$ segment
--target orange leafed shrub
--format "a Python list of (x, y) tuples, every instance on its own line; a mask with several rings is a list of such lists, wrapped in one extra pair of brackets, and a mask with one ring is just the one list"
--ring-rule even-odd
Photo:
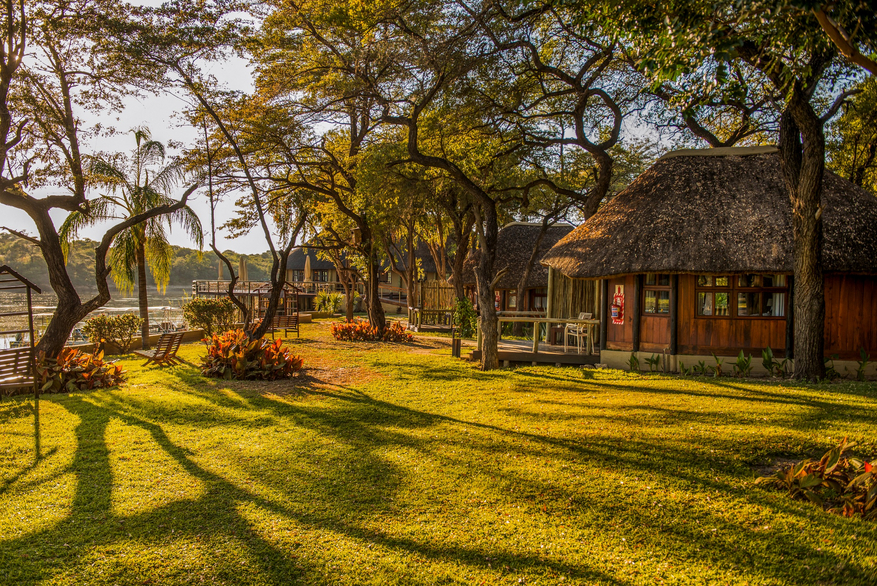
[(301, 357), (293, 355), (289, 349), (282, 346), (282, 339), (277, 339), (272, 342), (264, 338), (251, 340), (243, 330), (238, 329), (225, 332), (204, 340), (207, 344), (207, 354), (201, 365), (203, 375), (210, 377), (244, 380), (277, 380), (291, 377), (303, 367), (303, 361)]
[(103, 361), (103, 351), (90, 354), (71, 348), (64, 348), (55, 359), (41, 355), (37, 364), (37, 377), (41, 392), (48, 393), (73, 392), (79, 390), (86, 390), (116, 386), (125, 380), (125, 372), (121, 366)]
[(331, 326), (331, 333), (335, 339), (343, 341), (351, 341), (355, 342), (362, 341), (407, 342), (413, 341), (413, 335), (405, 330), (405, 328), (398, 322), (393, 322), (386, 328), (382, 331), (376, 328), (371, 327), (368, 322), (360, 321), (356, 321), (348, 323), (336, 323)]

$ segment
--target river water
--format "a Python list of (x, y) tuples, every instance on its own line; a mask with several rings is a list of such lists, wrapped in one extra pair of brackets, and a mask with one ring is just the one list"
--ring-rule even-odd
[[(150, 325), (157, 325), (161, 322), (170, 322), (177, 325), (183, 324), (182, 305), (191, 299), (189, 287), (169, 287), (165, 295), (150, 290), (148, 297), (150, 309), (149, 313)], [(40, 335), (46, 328), (56, 309), (57, 298), (53, 292), (33, 295), (34, 326)], [(116, 315), (126, 313), (139, 314), (139, 303), (137, 297), (124, 297), (120, 296), (110, 300), (107, 304), (91, 315)], [(27, 307), (25, 294), (0, 292), (0, 313), (26, 311)], [(0, 317), (0, 331), (27, 329), (27, 317)], [(0, 337), (0, 349), (9, 347), (12, 337)], [(95, 293), (79, 293), (82, 298), (87, 299)], [(76, 327), (81, 327), (81, 323)]]

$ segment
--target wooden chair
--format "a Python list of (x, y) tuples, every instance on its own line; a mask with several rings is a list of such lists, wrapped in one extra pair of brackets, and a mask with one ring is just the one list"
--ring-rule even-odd
[(176, 365), (180, 363), (176, 356), (178, 350), (181, 344), (183, 336), (182, 332), (162, 334), (154, 350), (138, 350), (133, 352), (148, 359), (143, 365), (144, 366), (154, 363), (162, 367), (166, 365)]
[[(576, 338), (578, 354), (581, 354), (582, 350), (583, 342), (588, 340), (590, 330), (590, 326), (587, 324), (575, 323), (569, 323), (565, 325), (564, 334), (564, 352), (567, 352), (569, 337), (573, 337)], [(592, 319), (593, 313), (583, 312), (578, 315), (578, 320)]]
[(300, 337), (298, 314), (292, 314), (294, 315), (282, 316), (275, 316), (272, 321), (272, 325), (270, 329), (273, 340), (275, 336), (275, 332), (282, 330), (284, 331), (284, 336), (287, 336), (290, 331), (296, 332), (297, 336)]
[(0, 350), (0, 392), (11, 391), (22, 388), (28, 387), (33, 388), (35, 384), (33, 370), (33, 359), (32, 348), (26, 347), (6, 350)]

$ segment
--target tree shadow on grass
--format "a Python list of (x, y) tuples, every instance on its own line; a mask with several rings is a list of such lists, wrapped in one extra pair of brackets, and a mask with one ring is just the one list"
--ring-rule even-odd
[[(473, 420), (424, 411), (373, 398), (361, 390), (337, 385), (307, 391), (332, 402), (331, 409), (305, 401), (280, 401), (253, 391), (239, 402), (211, 388), (194, 390), (181, 383), (172, 392), (190, 393), (205, 401), (209, 412), (170, 409), (164, 404), (113, 393), (85, 400), (77, 395), (64, 398), (64, 406), (81, 419), (76, 431), (79, 444), (72, 466), (79, 478), (70, 517), (50, 529), (0, 543), (0, 555), (37, 551), (37, 555), (21, 562), (23, 582), (81, 566), (89, 548), (124, 542), (128, 531), (141, 540), (172, 545), (168, 535), (195, 536), (207, 531), (235, 539), (255, 562), (255, 570), (272, 583), (332, 582), (318, 563), (292, 557), (289, 548), (269, 542), (239, 510), (243, 502), (310, 529), (329, 530), (362, 542), (373, 542), (399, 552), (486, 571), (490, 562), (501, 562), (521, 572), (548, 568), (581, 581), (623, 584), (627, 582), (580, 562), (547, 559), (535, 553), (478, 545), (436, 545), (426, 534), (413, 536), (393, 534), (374, 528), (368, 520), (393, 513), (386, 504), (406, 481), (405, 473), (379, 455), (399, 445), (461, 467), (473, 465), (471, 459), (435, 452), (439, 441), (424, 437), (423, 430), (445, 431), (440, 442), (486, 455), (471, 474), (499, 479), (511, 502), (529, 503), (534, 494), (551, 494), (551, 509), (572, 502), (569, 514), (582, 514), (592, 505), (584, 495), (506, 468), (498, 458), (505, 452), (528, 457), (549, 457), (576, 466), (588, 465), (622, 472), (639, 471), (687, 485), (695, 492), (714, 491), (809, 521), (794, 504), (785, 505), (769, 493), (754, 494), (714, 478), (714, 462), (698, 459), (695, 450), (672, 443), (597, 437), (581, 440), (513, 430)], [(204, 467), (188, 449), (172, 439), (164, 423), (198, 427), (204, 419), (214, 425), (250, 425), (268, 430), (281, 424), (325, 438), (342, 457), (312, 461), (323, 473), (298, 480), (306, 496), (317, 495), (333, 480), (331, 506), (307, 511), (258, 494)], [(111, 514), (113, 479), (105, 433), (112, 419), (147, 431), (157, 445), (190, 475), (204, 483), (204, 494), (128, 517)], [(632, 506), (630, 499), (601, 499), (602, 517), (652, 530), (656, 537), (645, 544), (667, 557), (701, 539), (705, 555), (730, 560), (764, 579), (786, 578), (772, 561), (777, 540), (728, 520), (723, 512), (691, 507), (697, 521), (737, 530), (715, 536), (703, 535), (702, 527), (673, 524), (657, 508)], [(839, 555), (819, 553), (807, 543), (787, 543), (782, 552), (795, 559), (821, 559), (836, 566), (850, 562)], [(250, 475), (285, 464), (277, 457), (247, 468)], [(827, 520), (822, 525), (846, 533), (849, 529), (847, 520)], [(846, 577), (867, 579), (864, 567), (848, 565)], [(280, 477), (263, 479), (279, 491), (289, 490)], [(47, 544), (69, 543), (72, 537), (77, 540), (72, 553)], [(698, 561), (693, 553), (679, 554), (675, 561)], [(412, 573), (408, 583), (429, 582)], [(351, 456), (365, 461), (350, 467)], [(114, 530), (124, 524), (125, 534)], [(295, 458), (308, 458), (302, 451)]]

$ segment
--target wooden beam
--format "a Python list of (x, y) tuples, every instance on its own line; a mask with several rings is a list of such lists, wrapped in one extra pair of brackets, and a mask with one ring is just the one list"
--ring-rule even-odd
[(678, 330), (678, 310), (679, 304), (678, 299), (679, 275), (673, 274), (671, 278), (670, 305), (670, 344), (669, 353), (675, 356), (678, 352), (678, 344), (677, 340)]
[(599, 343), (601, 351), (606, 349), (608, 334), (608, 323), (611, 318), (609, 308), (609, 279), (601, 279), (601, 286), (600, 329), (599, 333), (600, 339)]
[(640, 303), (641, 305), (641, 296), (643, 284), (643, 275), (638, 273), (635, 277), (634, 293), (632, 303), (632, 315), (633, 337), (633, 352), (639, 352), (640, 348), (641, 312)]
[(548, 269), (548, 281), (547, 296), (546, 317), (554, 317), (552, 314), (553, 305), (554, 277), (554, 269), (549, 266)]
[(785, 358), (794, 359), (794, 282), (792, 276), (788, 276), (788, 295), (786, 323), (785, 352)]

